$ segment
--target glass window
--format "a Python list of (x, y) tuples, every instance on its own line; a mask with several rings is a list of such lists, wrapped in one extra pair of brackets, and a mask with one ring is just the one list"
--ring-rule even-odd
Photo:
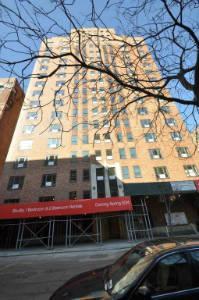
[(53, 201), (55, 200), (55, 196), (43, 196), (39, 197), (38, 201), (40, 202), (44, 202)]
[(110, 142), (111, 140), (110, 133), (105, 133), (104, 136), (104, 141), (106, 142)]
[(146, 142), (155, 142), (157, 138), (155, 133), (148, 133), (144, 134), (144, 135)]
[(189, 152), (187, 147), (176, 147), (176, 152), (177, 150), (178, 157), (183, 157), (181, 158), (185, 157), (189, 157), (189, 155), (190, 157)]
[(139, 115), (147, 115), (148, 113), (148, 111), (146, 107), (139, 107), (138, 110), (137, 110)]
[(94, 137), (94, 143), (100, 143), (100, 134), (95, 134)]
[(62, 131), (61, 130), (61, 124), (51, 124), (49, 128), (49, 131), (55, 133)]
[(89, 181), (90, 179), (90, 170), (88, 169), (83, 169), (83, 181)]
[(125, 150), (124, 148), (120, 148), (119, 151), (120, 160), (121, 159), (126, 159), (126, 155)]
[(56, 85), (57, 87), (61, 87), (65, 85), (65, 81), (56, 81)]
[(101, 160), (102, 156), (101, 158), (101, 150), (96, 150), (95, 152), (95, 156), (96, 160)]
[(83, 193), (83, 199), (90, 199), (91, 195), (90, 194), (90, 190), (84, 190)]
[(38, 117), (38, 112), (28, 112), (27, 115), (27, 119), (30, 120), (36, 120)]
[(48, 141), (48, 148), (56, 148), (60, 146), (61, 144), (61, 140), (56, 138), (49, 138)]
[(41, 106), (40, 105), (40, 101), (34, 100), (32, 101), (30, 101), (30, 107), (33, 108)]
[(151, 159), (158, 159), (162, 158), (162, 156), (160, 151), (161, 150), (156, 148), (154, 149), (149, 149), (149, 152)]
[(110, 149), (106, 149), (106, 158), (108, 159), (112, 159), (113, 158), (112, 154), (112, 150)]
[(73, 182), (75, 181), (76, 183), (77, 179), (77, 170), (76, 169), (72, 169), (71, 171), (70, 169), (70, 181)]
[(129, 171), (129, 170), (128, 166), (122, 166), (122, 175), (123, 179), (126, 179), (130, 178)]
[(160, 107), (160, 111), (162, 111), (164, 113), (169, 113), (170, 111), (170, 107), (166, 105)]
[(127, 140), (128, 142), (132, 142), (133, 140), (133, 136), (131, 132), (127, 132)]
[(168, 173), (167, 168), (163, 166), (164, 167), (156, 167), (154, 168), (155, 174), (157, 179), (164, 179), (169, 177)]
[[(155, 296), (157, 294), (172, 292), (189, 289), (193, 286), (192, 282), (192, 278), (191, 269), (190, 265), (185, 254), (177, 253), (179, 254), (174, 254), (170, 255), (165, 258), (161, 259), (159, 263), (156, 265), (147, 278), (146, 283), (147, 286), (151, 286), (153, 290), (152, 294)], [(170, 299), (169, 295), (168, 296)], [(176, 297), (179, 298), (181, 297)]]
[(42, 180), (41, 187), (52, 187), (56, 186), (56, 174), (45, 174), (42, 176)]
[(198, 176), (199, 174), (197, 167), (194, 165), (184, 165), (184, 169), (185, 173), (188, 177), (191, 177)]
[(63, 100), (59, 99), (58, 99), (54, 101), (54, 106), (60, 107), (58, 106), (63, 106), (64, 104)]
[(87, 104), (88, 103), (88, 99), (87, 98), (83, 98), (82, 101), (83, 104)]
[(118, 142), (122, 142), (123, 138), (122, 134), (123, 133), (119, 132), (117, 134), (117, 140)]
[(45, 85), (45, 81), (36, 81), (35, 83), (35, 87), (44, 87)]
[(98, 108), (96, 107), (92, 109), (92, 114), (94, 115), (98, 114)]
[(130, 119), (124, 119), (123, 122), (125, 127), (128, 128), (130, 127), (129, 120)]
[(77, 145), (78, 141), (78, 139), (77, 135), (72, 135), (71, 138), (71, 144), (73, 145)]
[(4, 204), (18, 203), (20, 202), (20, 198), (9, 198), (11, 199), (6, 199), (4, 200)]
[(25, 125), (23, 128), (23, 133), (28, 134), (32, 134), (34, 132), (35, 126), (33, 125)]
[(45, 164), (47, 166), (53, 166), (57, 165), (57, 156), (55, 155), (48, 155), (47, 157), (46, 155)]
[(88, 144), (89, 143), (88, 136), (89, 135), (84, 135), (83, 134), (82, 139), (83, 144)]
[(176, 124), (176, 120), (173, 118), (167, 118), (166, 121), (167, 126), (175, 126)]
[(171, 132), (171, 137), (173, 141), (181, 141), (182, 139), (181, 133), (178, 131), (173, 131), (175, 132)]
[(55, 119), (56, 118), (61, 119), (62, 117), (62, 111), (53, 111), (51, 114), (51, 119)]
[(82, 112), (83, 116), (87, 116), (88, 114), (88, 109), (84, 108)]
[(72, 200), (76, 200), (77, 198), (77, 191), (70, 191), (69, 194), (69, 199)]
[(84, 161), (88, 161), (89, 159), (89, 151), (85, 150), (83, 151), (82, 152), (82, 156)]
[(134, 167), (133, 165), (133, 170), (134, 176), (135, 178), (139, 178), (142, 177), (141, 169), (140, 166), (136, 165)]
[(55, 95), (62, 96), (64, 95), (64, 90), (56, 90), (55, 93)]
[(27, 158), (25, 157), (21, 157), (17, 158), (14, 164), (14, 168), (26, 168), (27, 166)]
[(145, 128), (150, 128), (151, 126), (151, 120), (149, 119), (144, 119), (140, 121), (142, 127)]
[(23, 142), (22, 140), (19, 144), (19, 149), (22, 150), (28, 150), (32, 149), (32, 147), (33, 141), (31, 140), (24, 140)]
[(10, 190), (18, 190), (22, 189), (24, 182), (25, 176), (11, 176), (9, 179), (8, 185), (7, 189)]
[(130, 148), (129, 151), (131, 159), (132, 158), (136, 158), (137, 156), (136, 148)]
[(193, 273), (193, 287), (199, 287), (199, 250), (193, 250), (195, 251), (191, 251), (190, 254), (192, 261), (193, 271), (192, 275)]

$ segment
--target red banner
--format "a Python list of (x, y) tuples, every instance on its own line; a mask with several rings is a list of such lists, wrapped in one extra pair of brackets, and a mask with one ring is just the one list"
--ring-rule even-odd
[(86, 199), (57, 201), (43, 202), (22, 203), (16, 204), (0, 204), (0, 219), (17, 219), (52, 216), (72, 215), (87, 214), (99, 213), (121, 211), (129, 211), (133, 209), (130, 197), (112, 197), (110, 198)]
[(198, 180), (194, 181), (194, 182), (196, 186), (197, 191), (199, 191), (199, 180)]

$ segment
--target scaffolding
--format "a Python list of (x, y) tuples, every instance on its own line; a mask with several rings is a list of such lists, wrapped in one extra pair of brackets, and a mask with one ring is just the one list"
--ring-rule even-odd
[[(57, 217), (52, 217), (36, 219), (28, 219), (20, 220), (14, 223), (0, 224), (0, 230), (3, 231), (6, 227), (7, 234), (2, 235), (4, 242), (1, 237), (1, 241), (0, 246), (3, 245), (8, 248), (13, 246), (14, 242), (16, 249), (21, 249), (28, 247), (42, 246), (48, 249), (51, 249), (57, 245), (61, 245), (67, 247), (73, 247), (80, 243), (87, 243), (89, 242), (98, 244), (103, 243), (106, 239), (104, 235), (108, 229), (106, 226), (108, 224), (112, 226), (112, 233), (117, 230), (114, 226), (116, 220), (117, 224), (123, 239), (130, 240), (128, 241), (143, 239), (149, 239), (153, 238), (152, 230), (148, 211), (146, 203), (144, 199), (139, 199), (134, 202), (133, 211), (127, 212), (121, 212), (120, 214), (112, 213), (112, 215), (103, 214)], [(112, 239), (114, 238), (109, 231), (108, 239)], [(7, 240), (12, 241), (12, 244)]]

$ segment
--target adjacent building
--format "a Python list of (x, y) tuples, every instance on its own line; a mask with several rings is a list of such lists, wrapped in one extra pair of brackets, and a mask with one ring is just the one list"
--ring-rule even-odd
[(1, 138), (0, 149), (0, 175), (1, 175), (8, 151), (12, 138), (18, 119), (24, 99), (24, 95), (23, 91), (15, 78), (0, 78), (0, 134)]
[[(122, 44), (123, 37), (117, 36), (113, 29), (90, 29), (72, 31), (69, 37), (50, 38), (47, 43), (41, 45), (40, 53), (55, 57), (51, 59), (47, 57), (38, 59), (35, 65), (24, 103), (6, 161), (0, 187), (0, 202), (4, 204), (66, 201), (82, 199), (91, 199), (105, 198), (120, 199), (125, 196), (131, 196), (134, 211), (126, 214), (121, 211), (107, 214), (94, 214), (72, 217), (70, 215), (59, 217), (44, 218), (45, 222), (54, 222), (53, 232), (54, 242), (61, 243), (68, 238), (73, 241), (89, 238), (94, 239), (97, 235), (100, 239), (123, 238), (134, 239), (153, 235), (153, 227), (161, 228), (161, 226), (197, 223), (198, 215), (198, 205), (197, 182), (199, 178), (199, 158), (190, 136), (175, 104), (149, 99), (145, 101), (140, 97), (139, 101), (134, 103), (134, 99), (140, 96), (118, 86), (111, 77), (98, 72), (93, 69), (88, 70), (74, 64), (74, 60), (63, 55), (70, 50), (78, 56), (83, 55), (86, 62), (92, 64), (100, 64), (123, 76), (130, 76), (134, 62), (140, 54), (128, 49), (128, 43)], [(147, 56), (140, 68), (142, 76), (160, 76), (156, 66), (145, 45), (140, 53)], [(132, 101), (123, 112), (119, 113), (121, 106)], [(20, 230), (21, 237), (18, 241), (21, 247), (23, 243), (23, 235)], [(128, 62), (125, 69), (120, 63), (124, 61)], [(39, 223), (41, 219), (34, 219), (35, 224)], [(61, 54), (62, 58), (55, 58), (56, 54)], [(159, 104), (159, 114), (155, 113)], [(126, 36), (126, 41), (132, 40)], [(99, 31), (101, 38), (97, 38)]]

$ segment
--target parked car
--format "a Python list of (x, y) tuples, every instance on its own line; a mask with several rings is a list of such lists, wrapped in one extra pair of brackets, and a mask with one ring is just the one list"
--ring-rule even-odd
[(199, 239), (185, 237), (181, 238), (163, 239), (158, 239), (144, 242), (136, 245), (123, 255), (114, 263), (106, 267), (83, 273), (69, 280), (62, 286), (51, 296), (50, 300), (76, 300), (107, 299), (143, 300), (154, 299), (158, 300), (167, 299), (194, 300), (199, 299)]

